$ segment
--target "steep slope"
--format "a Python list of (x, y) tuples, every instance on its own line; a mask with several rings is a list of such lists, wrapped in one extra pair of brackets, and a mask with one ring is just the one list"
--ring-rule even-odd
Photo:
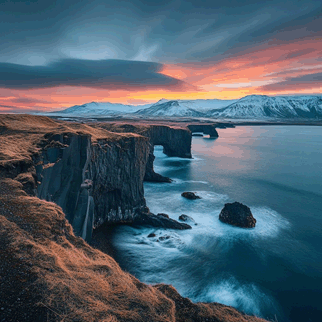
[(0, 321), (40, 322), (45, 321), (77, 321), (88, 322), (100, 321), (121, 322), (175, 322), (201, 321), (218, 322), (263, 322), (265, 320), (245, 315), (230, 307), (215, 303), (207, 304), (195, 304), (179, 295), (173, 287), (165, 285), (150, 286), (142, 283), (130, 274), (123, 272), (117, 263), (109, 256), (91, 247), (79, 237), (75, 236), (60, 207), (53, 203), (28, 196), (22, 189), (22, 185), (15, 180), (0, 178), (0, 277), (1, 281), (0, 296)]
[(210, 99), (209, 99), (197, 99), (195, 100), (186, 101), (184, 100), (180, 101), (189, 103), (191, 108), (197, 110), (197, 111), (206, 112), (210, 110), (214, 110), (224, 108), (237, 101), (237, 99), (231, 100)]
[(225, 108), (218, 110), (212, 110), (207, 113), (208, 118), (209, 117), (241, 119), (256, 119), (279, 118), (285, 119), (300, 118), (322, 118), (322, 96), (289, 96), (271, 97), (263, 95), (251, 95), (241, 98), (241, 99)]

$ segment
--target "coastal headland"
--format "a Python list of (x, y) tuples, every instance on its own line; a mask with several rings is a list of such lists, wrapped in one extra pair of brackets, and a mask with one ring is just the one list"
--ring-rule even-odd
[(228, 321), (265, 321), (259, 318), (243, 314), (231, 307), (216, 303), (193, 303), (179, 294), (171, 285), (145, 285), (131, 275), (123, 271), (111, 256), (89, 245), (93, 230), (108, 224), (148, 225), (176, 229), (189, 229), (189, 225), (152, 214), (146, 206), (143, 187), (144, 180), (162, 182), (168, 180), (153, 171), (153, 147), (160, 144), (168, 156), (191, 158), (191, 139), (193, 130), (216, 137), (215, 127), (233, 126), (222, 124), (163, 124), (152, 122), (68, 122), (41, 116), (21, 115), (0, 115), (0, 279), (1, 283), (0, 296), (1, 321)]

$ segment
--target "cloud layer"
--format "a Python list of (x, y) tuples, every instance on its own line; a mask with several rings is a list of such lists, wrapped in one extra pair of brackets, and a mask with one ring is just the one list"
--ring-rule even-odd
[(0, 0), (0, 101), (0, 105), (24, 108), (44, 108), (46, 101), (58, 107), (84, 103), (89, 100), (109, 100), (121, 102), (135, 102), (154, 101), (161, 97), (174, 98), (235, 98), (254, 93), (261, 94), (321, 93), (322, 37), (322, 8), (320, 0), (273, 0), (266, 2), (255, 0), (204, 0), (174, 0), (159, 2), (149, 0), (59, 0), (53, 1), (31, 0)]
[(116, 60), (99, 60), (95, 61), (74, 59), (63, 59), (44, 66), (35, 66), (21, 65), (9, 63), (0, 63), (0, 87), (14, 89), (22, 89), (43, 88), (61, 86), (79, 86), (93, 88), (99, 88), (113, 90), (121, 89), (132, 90), (136, 90), (143, 87), (170, 90), (184, 90), (193, 89), (193, 86), (189, 85), (182, 81), (166, 75), (161, 74), (162, 65), (158, 63)]

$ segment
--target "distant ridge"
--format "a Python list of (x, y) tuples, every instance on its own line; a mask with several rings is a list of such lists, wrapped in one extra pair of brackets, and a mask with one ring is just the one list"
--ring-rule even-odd
[(322, 118), (322, 96), (282, 96), (272, 97), (264, 95), (250, 95), (239, 99), (239, 100), (220, 110), (213, 110), (208, 112), (207, 116), (217, 118), (247, 119), (284, 118)]
[(106, 102), (93, 102), (80, 105), (76, 105), (60, 111), (41, 114), (71, 117), (97, 117), (113, 115), (122, 115), (127, 114), (142, 118), (147, 117), (195, 117), (227, 119), (254, 119), (258, 120), (265, 119), (322, 119), (322, 96), (278, 96), (254, 95), (249, 95), (237, 100), (226, 100), (212, 99), (204, 100), (200, 99), (194, 100), (168, 100), (164, 98), (153, 104), (137, 105), (129, 105)]
[(136, 105), (127, 105), (118, 103), (102, 102), (92, 102), (81, 105), (77, 105), (67, 108), (63, 110), (59, 111), (50, 112), (50, 114), (59, 115), (87, 116), (99, 115), (103, 116), (104, 115), (109, 115), (127, 113), (133, 113), (138, 110), (142, 108), (150, 106), (152, 104), (134, 106)]

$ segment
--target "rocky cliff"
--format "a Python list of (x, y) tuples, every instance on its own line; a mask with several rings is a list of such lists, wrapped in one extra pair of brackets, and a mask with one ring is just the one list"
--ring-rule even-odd
[(163, 151), (167, 156), (174, 157), (191, 158), (191, 133), (189, 129), (176, 126), (168, 126), (157, 124), (140, 125), (117, 123), (100, 123), (99, 126), (110, 131), (118, 133), (136, 133), (148, 138), (149, 140), (149, 151), (144, 180), (146, 181), (159, 182), (171, 182), (171, 178), (164, 177), (154, 171), (153, 163), (155, 158), (154, 153), (154, 146), (159, 145), (163, 146)]
[[(18, 125), (14, 128), (11, 123), (11, 119), (7, 117), (4, 121), (3, 131), (9, 133), (12, 139), (22, 136), (26, 139), (34, 137), (33, 147), (35, 151), (29, 154), (21, 144), (21, 150), (27, 157), (21, 160), (3, 160), (3, 168), (9, 167), (8, 173), (24, 185), (25, 191), (42, 199), (54, 202), (63, 208), (67, 219), (72, 225), (76, 234), (89, 241), (94, 228), (106, 223), (117, 223), (140, 224), (165, 227), (186, 229), (191, 227), (187, 225), (162, 218), (153, 217), (147, 209), (144, 197), (143, 180), (166, 181), (172, 181), (155, 173), (153, 169), (153, 149), (155, 144), (163, 144), (167, 154), (190, 157), (191, 137), (189, 131), (165, 126), (131, 126), (127, 124), (111, 128), (115, 132), (107, 131), (109, 124), (104, 124), (92, 126), (73, 123), (57, 123), (50, 120), (50, 130), (40, 126), (46, 118), (38, 118), (38, 128), (31, 128), (25, 125), (25, 129)], [(25, 169), (16, 170), (19, 162)], [(9, 169), (15, 167), (15, 172)], [(14, 121), (19, 123), (19, 119)], [(129, 131), (138, 133), (128, 133)]]
[[(0, 115), (0, 282), (0, 321), (121, 321), (170, 321), (200, 321), (263, 322), (264, 320), (245, 315), (230, 307), (215, 303), (207, 304), (195, 304), (179, 295), (173, 287), (165, 285), (147, 286), (123, 271), (111, 257), (89, 246), (84, 240), (89, 238), (93, 227), (108, 222), (118, 223), (125, 222), (153, 225), (182, 229), (190, 226), (175, 222), (176, 228), (167, 218), (150, 214), (145, 206), (143, 191), (143, 181), (149, 156), (151, 143), (150, 138), (136, 134), (112, 133), (105, 129), (84, 124), (56, 122), (45, 117)], [(183, 150), (179, 153), (188, 153)], [(82, 238), (75, 236), (74, 232)]]

